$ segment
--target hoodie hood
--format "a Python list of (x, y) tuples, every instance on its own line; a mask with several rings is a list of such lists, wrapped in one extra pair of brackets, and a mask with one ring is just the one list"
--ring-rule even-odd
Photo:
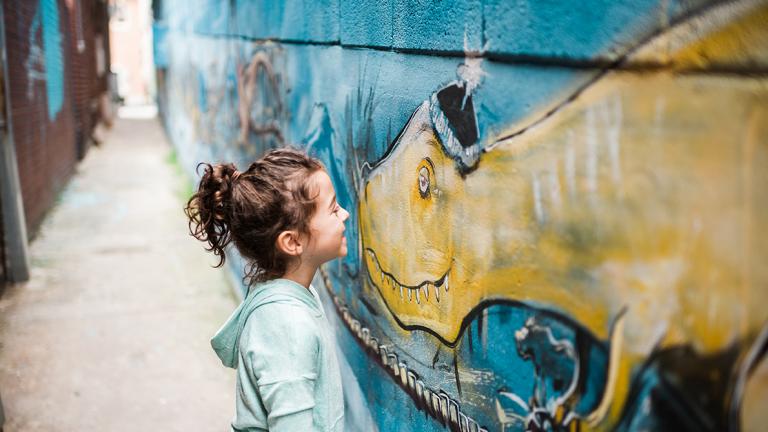
[(286, 279), (275, 279), (253, 286), (244, 300), (214, 336), (211, 340), (211, 345), (225, 367), (237, 368), (240, 336), (250, 314), (258, 307), (272, 303), (284, 303), (300, 305), (306, 305), (317, 318), (324, 315), (317, 299), (317, 294), (312, 286), (308, 289), (296, 282)]

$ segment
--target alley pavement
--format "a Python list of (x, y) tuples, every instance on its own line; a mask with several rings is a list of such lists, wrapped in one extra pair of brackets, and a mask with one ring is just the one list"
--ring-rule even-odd
[(0, 390), (6, 418), (4, 432), (163, 431), (225, 431), (234, 412), (235, 372), (223, 367), (210, 347), (209, 339), (237, 305), (225, 268), (211, 268), (216, 261), (188, 232), (183, 207), (187, 180), (173, 167), (170, 147), (156, 119), (118, 119), (99, 147), (92, 147), (50, 212), (31, 246), (31, 281), (8, 287), (0, 299)]

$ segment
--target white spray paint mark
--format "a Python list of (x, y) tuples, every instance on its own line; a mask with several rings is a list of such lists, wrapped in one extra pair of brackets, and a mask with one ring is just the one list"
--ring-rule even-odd
[(545, 217), (541, 199), (540, 183), (538, 178), (536, 174), (532, 174), (532, 188), (534, 204), (534, 209), (537, 221), (538, 223), (543, 223)]
[(462, 109), (463, 109), (468, 97), (479, 85), (483, 76), (486, 74), (481, 68), (482, 58), (473, 58), (467, 57), (462, 65), (458, 66), (457, 74), (464, 84), (465, 93), (462, 102)]
[(481, 83), (483, 76), (488, 74), (482, 70), (483, 56), (489, 44), (487, 44), (479, 49), (470, 48), (466, 30), (464, 36), (464, 47), (465, 59), (463, 64), (458, 66), (457, 73), (459, 78), (464, 84), (465, 94), (462, 103), (462, 110), (468, 97)]
[(611, 174), (613, 182), (617, 187), (621, 184), (622, 176), (620, 161), (620, 136), (622, 124), (622, 108), (620, 96), (616, 95), (611, 101), (609, 107), (610, 122), (607, 128)]
[(585, 162), (587, 189), (590, 192), (595, 192), (597, 189), (597, 156), (598, 146), (596, 133), (595, 116), (594, 107), (591, 107), (586, 110), (586, 150), (587, 152)]
[(566, 138), (567, 142), (566, 147), (565, 163), (566, 185), (568, 190), (568, 194), (571, 199), (573, 199), (575, 195), (575, 148), (574, 141), (575, 139), (573, 129), (568, 129)]
[(561, 190), (558, 173), (557, 161), (555, 159), (552, 163), (552, 167), (547, 176), (548, 184), (549, 199), (553, 207), (560, 210), (562, 201), (561, 196)]

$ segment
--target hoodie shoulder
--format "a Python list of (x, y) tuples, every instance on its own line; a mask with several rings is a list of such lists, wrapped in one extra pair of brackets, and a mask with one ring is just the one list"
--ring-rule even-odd
[(307, 350), (312, 351), (316, 350), (320, 337), (317, 325), (312, 313), (306, 306), (289, 302), (272, 302), (255, 309), (245, 324), (239, 343), (240, 351), (245, 354), (255, 350), (262, 350), (266, 347), (277, 349), (291, 345), (295, 347), (300, 346)]
[[(300, 321), (304, 317), (305, 324), (292, 331), (299, 331), (298, 328), (306, 327), (305, 331), (315, 329), (315, 325), (310, 325), (312, 315), (321, 317), (322, 313), (310, 291), (297, 283), (286, 279), (277, 279), (259, 284), (244, 300), (232, 314), (211, 340), (212, 347), (225, 366), (233, 368), (237, 367), (239, 346), (243, 346), (242, 337), (245, 332), (253, 327), (268, 329), (272, 326), (285, 325), (289, 320)], [(251, 315), (255, 315), (253, 321)], [(286, 329), (281, 330), (284, 334)]]
[(316, 328), (313, 311), (303, 303), (287, 300), (285, 301), (276, 301), (264, 304), (254, 310), (250, 315), (245, 325), (246, 330), (254, 327), (261, 328), (277, 328), (306, 329), (308, 330)]

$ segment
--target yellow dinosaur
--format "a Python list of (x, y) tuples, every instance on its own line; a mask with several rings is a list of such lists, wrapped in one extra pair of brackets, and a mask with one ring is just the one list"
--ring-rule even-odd
[[(611, 340), (611, 370), (602, 403), (591, 417), (592, 424), (606, 426), (605, 419), (616, 419), (628, 392), (630, 373), (654, 349), (688, 343), (701, 353), (714, 352), (740, 341), (746, 351), (768, 319), (768, 269), (765, 264), (768, 246), (768, 80), (731, 71), (768, 60), (768, 8), (764, 2), (743, 2), (716, 8), (699, 23), (683, 23), (641, 46), (620, 66), (643, 65), (648, 69), (616, 68), (554, 110), (542, 112), (485, 141), (474, 166), (462, 171), (456, 152), (448, 152), (436, 132), (428, 100), (419, 106), (386, 155), (367, 172), (360, 194), (359, 223), (368, 282), (401, 325), (425, 328), (449, 346), (457, 342), (465, 316), (480, 302), (491, 299), (512, 299), (570, 316), (602, 340)], [(611, 335), (611, 326), (626, 308), (620, 327)]]

